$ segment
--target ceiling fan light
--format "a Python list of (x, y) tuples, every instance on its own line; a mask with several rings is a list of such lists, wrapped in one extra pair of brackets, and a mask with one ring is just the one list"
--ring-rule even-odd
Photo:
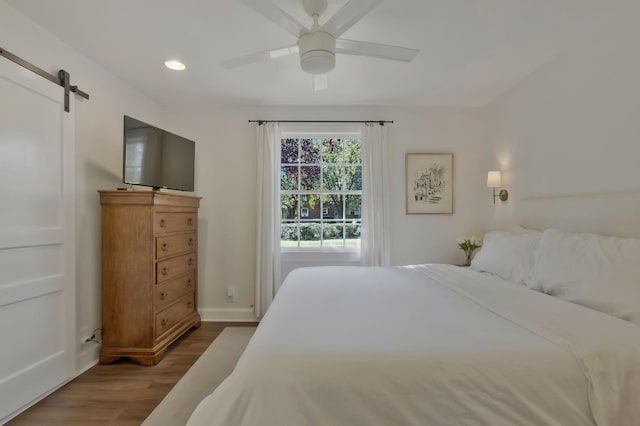
[(327, 73), (334, 69), (335, 65), (335, 38), (329, 33), (322, 31), (315, 31), (317, 32), (303, 34), (300, 38), (298, 43), (300, 54), (300, 60), (301, 68), (306, 72), (314, 75)]
[(335, 68), (335, 55), (330, 52), (317, 50), (310, 52), (301, 57), (301, 68), (307, 73), (315, 75), (326, 74)]

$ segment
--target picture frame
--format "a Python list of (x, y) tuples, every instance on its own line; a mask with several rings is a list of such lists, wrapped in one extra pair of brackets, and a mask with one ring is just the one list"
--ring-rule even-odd
[(454, 210), (454, 159), (452, 153), (406, 153), (406, 214), (453, 214)]

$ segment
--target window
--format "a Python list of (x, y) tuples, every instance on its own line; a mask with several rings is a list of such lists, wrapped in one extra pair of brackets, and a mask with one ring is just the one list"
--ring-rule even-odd
[(319, 249), (360, 248), (362, 184), (362, 162), (361, 139), (356, 137), (346, 138), (319, 138), (282, 138), (281, 143), (281, 166), (280, 177), (281, 199), (281, 248), (314, 248)]

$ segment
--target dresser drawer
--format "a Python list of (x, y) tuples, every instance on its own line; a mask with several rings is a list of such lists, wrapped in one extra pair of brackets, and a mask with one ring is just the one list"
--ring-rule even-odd
[(196, 253), (195, 252), (156, 262), (156, 283), (159, 284), (173, 279), (187, 272), (195, 270), (196, 264)]
[(194, 301), (194, 294), (189, 294), (181, 299), (177, 302), (164, 310), (156, 314), (155, 319), (155, 337), (157, 338), (195, 310)]
[(197, 212), (185, 213), (156, 212), (154, 220), (154, 232), (157, 234), (186, 231), (195, 231), (197, 224)]
[(196, 236), (195, 231), (191, 233), (160, 237), (156, 238), (156, 258), (161, 259), (170, 256), (195, 250), (196, 240)]
[(171, 304), (171, 303), (189, 293), (194, 292), (195, 274), (191, 273), (171, 281), (169, 281), (155, 287), (155, 309), (158, 311)]

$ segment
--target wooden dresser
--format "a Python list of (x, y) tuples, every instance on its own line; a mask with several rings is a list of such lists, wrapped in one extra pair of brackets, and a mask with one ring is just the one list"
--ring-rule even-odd
[(102, 343), (99, 364), (108, 364), (122, 357), (128, 357), (142, 365), (154, 365), (160, 361), (167, 347), (189, 329), (200, 325), (200, 317), (197, 311), (197, 234), (199, 197), (147, 191), (99, 191), (102, 210)]

